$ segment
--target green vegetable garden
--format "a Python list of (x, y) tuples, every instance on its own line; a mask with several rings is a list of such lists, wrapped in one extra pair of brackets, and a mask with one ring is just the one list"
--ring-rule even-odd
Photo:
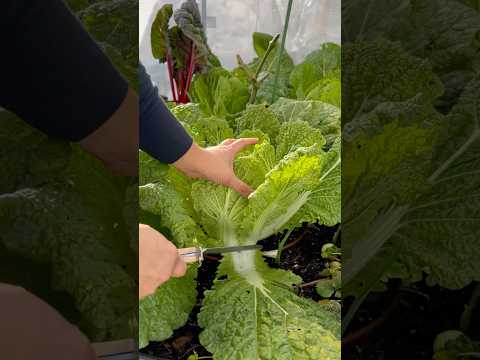
[[(407, 0), (395, 2), (342, 1), (342, 87), (347, 90), (343, 97), (342, 242), (343, 258), (342, 289), (345, 302), (342, 323), (345, 345), (350, 345), (343, 354), (349, 359), (360, 359), (363, 352), (372, 353), (383, 350), (385, 337), (396, 341), (395, 352), (408, 358), (432, 359), (432, 345), (436, 335), (446, 330), (461, 330), (468, 336), (479, 335), (474, 326), (475, 282), (480, 280), (479, 244), (480, 146), (479, 118), (480, 104), (480, 14), (477, 2), (449, 0), (422, 1)], [(457, 359), (460, 353), (472, 351), (472, 343), (461, 338), (459, 342), (444, 348), (438, 359)], [(370, 344), (362, 343), (357, 335), (368, 330)], [(401, 320), (388, 315), (393, 313), (403, 313)], [(382, 331), (373, 331), (380, 323), (384, 324)], [(410, 348), (412, 353), (401, 353)], [(378, 309), (390, 309), (382, 313)]]
[[(258, 143), (243, 150), (234, 161), (236, 174), (256, 190), (246, 199), (229, 188), (206, 181), (189, 179), (174, 168), (159, 163), (144, 153), (140, 153), (140, 221), (155, 227), (173, 241), (177, 247), (217, 247), (255, 244), (261, 240), (283, 237), (286, 243), (293, 231), (298, 236), (312, 225), (332, 229), (323, 253), (324, 259), (339, 259), (332, 239), (340, 220), (340, 102), (340, 46), (327, 42), (296, 66), (281, 45), (279, 37), (261, 33), (252, 33), (253, 47), (258, 57), (247, 63), (238, 56), (238, 67), (230, 71), (222, 67), (206, 42), (197, 7), (194, 1), (186, 1), (176, 12), (168, 4), (160, 9), (153, 23), (151, 36), (153, 55), (167, 66), (176, 103), (171, 103), (171, 110), (200, 146), (214, 146), (230, 138), (257, 137)], [(314, 299), (299, 294), (297, 286), (303, 283), (302, 278), (289, 269), (269, 266), (259, 250), (224, 255), (217, 268), (211, 274), (213, 285), (204, 290), (199, 282), (199, 273), (214, 260), (205, 259), (203, 265), (190, 265), (186, 277), (170, 280), (140, 302), (139, 333), (140, 347), (169, 339), (176, 329), (194, 321), (199, 332), (200, 344), (216, 359), (340, 359), (340, 305), (339, 266), (324, 267), (322, 280)], [(196, 348), (183, 356), (194, 356), (201, 351)], [(190, 316), (195, 308), (200, 310), (195, 321)], [(174, 18), (176, 26), (169, 27), (170, 16)], [(321, 250), (313, 256), (322, 259)], [(322, 293), (326, 300), (318, 301)], [(277, 254), (283, 250), (280, 243)], [(152, 344), (144, 351), (154, 348)]]

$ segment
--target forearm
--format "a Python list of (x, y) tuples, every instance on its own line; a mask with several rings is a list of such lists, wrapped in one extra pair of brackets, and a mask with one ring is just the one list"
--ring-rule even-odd
[(152, 84), (150, 78), (141, 64), (140, 65), (139, 73), (140, 77), (140, 148), (161, 162), (166, 163), (172, 163), (176, 161), (186, 153), (192, 145), (193, 141), (182, 126), (171, 113), (164, 102), (158, 95), (157, 90)]
[(138, 97), (131, 88), (120, 106), (106, 122), (91, 134), (78, 142), (82, 147), (104, 162), (113, 172), (119, 175), (125, 175), (136, 176), (138, 173), (138, 145), (139, 132), (138, 119), (139, 115), (138, 110)]

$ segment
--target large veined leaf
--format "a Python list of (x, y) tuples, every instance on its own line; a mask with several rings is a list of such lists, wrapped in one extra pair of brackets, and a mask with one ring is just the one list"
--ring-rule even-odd
[(335, 76), (330, 76), (316, 82), (309, 88), (305, 100), (315, 100), (331, 104), (337, 107), (341, 108), (341, 83), (340, 79)]
[(211, 64), (214, 66), (220, 66), (219, 61), (211, 51), (208, 45), (198, 6), (195, 0), (188, 0), (183, 3), (179, 9), (175, 11), (174, 16), (175, 21), (178, 27), (184, 35), (192, 41), (195, 46), (196, 52), (197, 64), (205, 66)]
[(165, 62), (168, 54), (172, 51), (170, 46), (169, 25), (170, 18), (172, 17), (173, 13), (172, 4), (165, 4), (159, 11), (156, 16), (152, 24), (151, 31), (151, 43), (152, 53), (153, 57), (160, 60), (161, 62)]
[[(215, 359), (286, 359), (336, 359), (340, 358), (339, 326), (340, 314), (325, 308), (310, 300), (299, 297), (289, 289), (290, 285), (299, 281), (298, 277), (287, 271), (268, 268), (260, 257), (251, 252), (240, 259), (235, 259), (236, 255), (226, 257), (219, 268), (219, 276), (226, 275), (226, 280), (216, 280), (212, 290), (207, 291), (203, 307), (199, 315), (199, 325), (206, 329), (200, 334), (200, 340), (208, 350), (214, 354)], [(256, 263), (254, 267), (247, 263), (244, 258)]]
[[(403, 244), (404, 250), (408, 255), (398, 260), (411, 277), (423, 270), (429, 274), (427, 280), (432, 284), (438, 283), (449, 288), (460, 288), (471, 282), (479, 279), (480, 269), (477, 259), (479, 255), (480, 213), (480, 145), (480, 80), (477, 76), (466, 88), (456, 105), (448, 116), (448, 126), (444, 131), (449, 134), (437, 144), (432, 172), (428, 178), (431, 188), (426, 192), (411, 206), (403, 219), (398, 233), (400, 237), (407, 237)], [(442, 245), (442, 252), (432, 252), (433, 244), (437, 250), (439, 241)]]
[(89, 33), (99, 42), (106, 42), (120, 51), (123, 57), (132, 67), (136, 68), (138, 60), (138, 17), (134, 16), (138, 13), (138, 0), (112, 0), (96, 2), (78, 13), (80, 19)]
[(336, 138), (340, 136), (340, 112), (339, 108), (329, 104), (318, 101), (307, 101), (295, 100), (284, 98), (280, 98), (270, 108), (278, 117), (281, 122), (287, 122), (295, 120), (300, 120), (308, 122), (313, 127), (320, 129), (324, 137), (326, 138), (328, 146), (331, 146)]
[[(2, 146), (2, 156), (18, 159), (17, 166), (10, 167), (9, 177), (0, 184), (0, 243), (12, 253), (21, 255), (35, 263), (48, 264), (51, 268), (51, 281), (54, 288), (70, 294), (81, 316), (79, 325), (92, 340), (102, 340), (129, 337), (136, 332), (136, 271), (135, 256), (128, 219), (131, 213), (124, 208), (128, 182), (123, 179), (113, 177), (100, 163), (77, 148), (58, 141), (49, 141), (47, 137), (7, 113), (2, 112), (2, 130), (0, 141), (8, 146)], [(7, 145), (17, 145), (15, 154), (10, 152), (14, 147)], [(39, 164), (30, 164), (31, 160)]]
[(191, 99), (199, 105), (205, 115), (225, 116), (241, 112), (246, 106), (249, 96), (248, 87), (245, 81), (231, 75), (231, 73), (220, 67), (214, 67), (206, 74), (197, 74), (193, 80), (190, 92)]
[(150, 340), (157, 341), (161, 341), (170, 337), (175, 329), (181, 326), (186, 322), (191, 311), (196, 302), (195, 278), (197, 274), (197, 268), (193, 266), (189, 267), (185, 276), (181, 278), (172, 278), (156, 290), (156, 292), (140, 300), (139, 313), (139, 321), (140, 325), (139, 334), (139, 347), (142, 348), (146, 346)]
[[(326, 141), (321, 128), (312, 127), (311, 122), (293, 119), (279, 120), (277, 114), (263, 105), (252, 105), (233, 121), (236, 129), (231, 129), (225, 119), (200, 116), (197, 105), (184, 105), (173, 110), (185, 124), (192, 136), (207, 145), (216, 145), (225, 138), (242, 134), (259, 137), (259, 143), (243, 150), (235, 160), (235, 170), (237, 175), (256, 189), (247, 200), (231, 189), (203, 180), (189, 180), (178, 176), (178, 172), (169, 170), (161, 181), (151, 176), (152, 182), (140, 186), (140, 205), (143, 210), (159, 215), (159, 220), (172, 234), (172, 239), (187, 244), (188, 239), (195, 239), (197, 246), (230, 246), (254, 243), (277, 232), (299, 226), (305, 221), (334, 225), (339, 221), (340, 199), (340, 155), (339, 140), (327, 151), (323, 149)], [(218, 331), (225, 331), (223, 339), (234, 339), (239, 332), (258, 338), (257, 351), (266, 358), (275, 346), (270, 347), (268, 338), (283, 348), (275, 350), (280, 359), (290, 356), (309, 359), (320, 353), (333, 359), (339, 357), (339, 342), (338, 337), (339, 315), (311, 301), (299, 298), (288, 287), (301, 280), (287, 272), (269, 269), (254, 252), (225, 260), (221, 270), (228, 273), (229, 278), (221, 283), (217, 279), (217, 286), (205, 300), (205, 312), (200, 321), (205, 328), (201, 341), (220, 359), (230, 356), (249, 356), (251, 349), (242, 343), (226, 348), (214, 344), (214, 337), (220, 336)], [(256, 311), (263, 317), (268, 313), (276, 313), (271, 319), (278, 333), (272, 338), (267, 331), (268, 317), (264, 326), (253, 332), (250, 325), (238, 322), (237, 327), (225, 327), (228, 321), (210, 321), (213, 302), (227, 302), (216, 310), (224, 312), (229, 307), (233, 313), (251, 316)], [(142, 345), (153, 338), (142, 330), (144, 321), (160, 324), (161, 313), (158, 309), (154, 315), (146, 311), (140, 319)], [(147, 168), (146, 174), (161, 174), (160, 170), (152, 171), (148, 157), (140, 156)], [(158, 333), (167, 334), (174, 327), (181, 326), (180, 321), (173, 326), (157, 329)], [(245, 301), (249, 302), (258, 299), (258, 309), (245, 306)], [(228, 293), (233, 288), (238, 288), (237, 294)], [(258, 274), (272, 281), (265, 283)], [(149, 320), (141, 320), (143, 316), (149, 316)]]
[[(305, 99), (313, 88), (317, 87), (316, 91), (319, 92), (318, 85), (320, 80), (327, 78), (339, 80), (340, 76), (341, 54), (341, 49), (339, 45), (332, 43), (324, 43), (319, 50), (317, 50), (309, 54), (302, 63), (298, 64), (292, 71), (290, 75), (290, 82), (293, 88), (294, 95), (297, 99), (301, 100)], [(337, 95), (338, 97), (340, 93), (338, 90)]]
[[(342, 13), (344, 19), (342, 29), (346, 41), (374, 41), (380, 39), (387, 39), (401, 43), (402, 47), (411, 54), (429, 60), (434, 71), (444, 84), (445, 94), (436, 102), (443, 109), (449, 110), (454, 103), (452, 100), (459, 96), (462, 90), (478, 71), (478, 52), (480, 45), (478, 39), (480, 28), (480, 14), (475, 5), (467, 1), (443, 0), (423, 0), (377, 1), (371, 0), (353, 1), (346, 1), (342, 2)], [(381, 59), (384, 64), (389, 63)], [(362, 10), (368, 7), (368, 11)]]
[(235, 123), (236, 132), (238, 133), (244, 129), (255, 130), (259, 130), (264, 133), (268, 135), (270, 139), (275, 139), (278, 133), (280, 125), (279, 121), (276, 115), (263, 104), (257, 105), (249, 105), (245, 111), (242, 115), (235, 119), (236, 125)]
[(389, 101), (401, 102), (420, 96), (423, 102), (430, 104), (442, 93), (443, 87), (440, 81), (432, 72), (431, 66), (428, 61), (412, 57), (398, 44), (382, 40), (375, 42), (361, 42), (348, 44), (344, 47), (342, 61), (346, 64), (342, 70), (342, 85), (351, 90), (343, 95), (343, 122), (347, 123), (362, 114), (370, 112), (379, 104)]
[[(381, 160), (396, 168), (387, 170), (384, 181), (376, 180), (374, 185), (367, 185), (363, 191), (363, 199), (358, 203), (364, 203), (364, 209), (359, 208), (357, 217), (349, 223), (349, 214), (355, 202), (351, 202), (343, 212), (346, 222), (344, 235), (347, 259), (342, 275), (347, 291), (358, 295), (362, 291), (357, 286), (371, 282), (373, 268), (378, 268), (379, 253), (390, 263), (377, 274), (377, 281), (383, 278), (399, 277), (408, 282), (420, 280), (423, 272), (427, 273), (428, 284), (437, 284), (450, 288), (459, 288), (478, 278), (477, 242), (480, 219), (478, 203), (480, 185), (478, 173), (479, 157), (479, 124), (478, 119), (480, 84), (478, 78), (471, 82), (447, 118), (437, 123), (437, 128), (427, 129), (406, 127), (393, 133), (397, 142), (405, 144), (420, 136), (410, 148), (415, 149), (416, 153), (407, 151), (388, 154), (387, 147), (373, 138), (364, 144), (384, 153), (380, 155), (369, 154), (369, 160), (376, 163), (369, 170), (371, 180), (376, 176), (371, 170), (380, 169)], [(362, 194), (362, 187), (352, 181), (346, 181), (356, 186), (355, 190)], [(373, 192), (384, 194), (383, 198), (373, 197)], [(359, 167), (368, 168), (357, 159)], [(355, 249), (361, 250), (368, 253), (359, 254)], [(380, 136), (388, 136), (388, 129)], [(402, 131), (406, 139), (401, 140)], [(433, 139), (429, 134), (434, 130)], [(421, 155), (423, 149), (427, 157)], [(348, 199), (361, 198), (353, 196)], [(397, 179), (394, 171), (398, 171)]]

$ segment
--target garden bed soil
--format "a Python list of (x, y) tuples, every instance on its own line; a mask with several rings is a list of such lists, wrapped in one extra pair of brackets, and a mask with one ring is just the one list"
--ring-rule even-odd
[[(390, 290), (384, 293), (373, 293), (369, 295), (358, 311), (351, 323), (342, 343), (342, 359), (349, 360), (403, 360), (407, 359), (424, 360), (431, 360), (433, 355), (433, 343), (436, 335), (446, 330), (459, 329), (459, 322), (465, 306), (469, 301), (474, 288), (474, 284), (460, 290), (448, 290), (438, 286), (430, 287), (423, 281), (407, 287), (402, 287), (396, 282), (390, 282)], [(475, 329), (471, 326), (468, 336), (479, 339), (480, 335), (480, 328)], [(480, 309), (477, 309), (471, 320), (472, 325), (480, 323)], [(346, 309), (349, 301), (344, 302)]]
[[(304, 283), (310, 282), (318, 279), (320, 271), (324, 270), (326, 262), (321, 257), (321, 249), (324, 244), (332, 241), (337, 228), (331, 228), (313, 224), (309, 224), (293, 231), (286, 243), (287, 248), (283, 251), (280, 264), (276, 264), (275, 259), (266, 258), (267, 263), (272, 267), (290, 270), (301, 277)], [(162, 359), (177, 360), (185, 360), (194, 353), (201, 357), (211, 355), (199, 342), (199, 334), (201, 330), (197, 323), (197, 316), (200, 310), (202, 301), (204, 297), (204, 291), (212, 287), (219, 261), (210, 256), (199, 268), (197, 280), (197, 303), (190, 315), (186, 325), (174, 331), (173, 337), (161, 342), (152, 342), (140, 352)], [(265, 251), (277, 249), (282, 238), (280, 234), (259, 242)], [(313, 285), (299, 289), (300, 296), (311, 298), (316, 301), (321, 300)]]

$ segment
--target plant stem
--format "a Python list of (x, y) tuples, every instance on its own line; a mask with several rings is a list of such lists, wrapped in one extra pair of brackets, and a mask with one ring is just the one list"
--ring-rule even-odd
[(321, 278), (319, 279), (318, 279), (305, 283), (300, 284), (295, 287), (300, 288), (307, 287), (313, 285), (314, 285), (322, 281), (323, 280), (325, 280), (325, 278)]
[(276, 34), (271, 40), (261, 60), (261, 61), (257, 67), (255, 74), (255, 79), (259, 80), (258, 79), (258, 78), (265, 64), (265, 63), (271, 52), (274, 48), (280, 36), (280, 34)]
[(340, 224), (337, 229), (334, 235), (332, 242), (333, 244), (337, 245), (337, 241), (340, 233), (341, 231), (341, 224)]
[(276, 71), (275, 76), (274, 83), (272, 91), (272, 96), (271, 103), (274, 103), (276, 99), (276, 91), (278, 86), (279, 74), (280, 74), (282, 57), (284, 51), (286, 39), (286, 37), (288, 30), (288, 26), (291, 13), (292, 3), (293, 5), (293, 0), (289, 0), (288, 5), (286, 17), (282, 33), (282, 39), (280, 48), (278, 50), (278, 62)]
[(261, 72), (265, 64), (267, 59), (274, 48), (277, 42), (280, 35), (281, 34), (276, 34), (269, 43), (269, 44), (254, 74), (252, 80), (251, 78), (252, 86), (252, 90), (249, 101), (249, 104), (253, 104), (255, 102), (258, 89), (259, 85), (259, 81), (258, 79)]
[(192, 41), (191, 49), (189, 67), (188, 69), (187, 82), (185, 90), (185, 102), (188, 102), (188, 93), (193, 75), (193, 71), (195, 67), (195, 57), (196, 53), (195, 52), (195, 48)]
[(280, 262), (282, 252), (284, 248), (286, 242), (293, 230), (294, 229), (290, 229), (284, 236), (281, 241), (278, 248), (278, 252), (276, 258), (276, 263), (279, 264)]
[(173, 67), (172, 60), (170, 55), (167, 55), (167, 67), (170, 83), (172, 93), (172, 97), (174, 102), (177, 102), (176, 92), (175, 89), (173, 71)]
[(473, 313), (475, 309), (480, 302), (480, 283), (478, 284), (477, 284), (471, 296), (470, 300), (463, 313), (462, 314), (460, 321), (460, 330), (465, 333), (468, 333), (471, 324), (472, 316)]

